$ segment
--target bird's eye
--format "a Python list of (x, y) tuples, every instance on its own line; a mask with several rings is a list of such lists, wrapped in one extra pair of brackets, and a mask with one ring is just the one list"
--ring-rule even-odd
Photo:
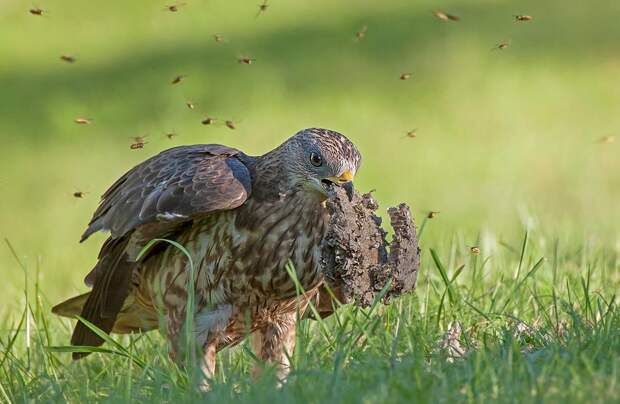
[(310, 154), (310, 163), (316, 167), (318, 167), (322, 165), (322, 159), (320, 155), (314, 152)]

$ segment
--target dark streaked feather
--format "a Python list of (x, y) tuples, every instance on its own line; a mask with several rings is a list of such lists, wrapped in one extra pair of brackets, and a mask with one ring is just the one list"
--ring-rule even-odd
[(54, 314), (65, 317), (73, 318), (81, 313), (83, 307), (90, 293), (88, 292), (83, 294), (73, 297), (54, 306), (51, 311)]
[[(127, 236), (105, 243), (106, 255), (102, 257), (100, 264), (106, 269), (96, 278), (92, 292), (88, 296), (80, 315), (104, 331), (109, 333), (113, 328), (116, 316), (121, 309), (124, 301), (128, 294), (130, 281), (135, 263), (128, 260), (125, 250), (129, 241), (131, 237)], [(77, 322), (71, 340), (71, 345), (82, 346), (100, 346), (104, 341), (81, 322)], [(78, 359), (88, 355), (88, 353), (74, 352), (73, 358)]]
[[(243, 157), (242, 153), (234, 149), (218, 145), (193, 145), (169, 149), (133, 168), (111, 186), (105, 193), (81, 241), (85, 240), (92, 233), (101, 230), (110, 230), (111, 235), (102, 247), (97, 265), (86, 277), (87, 284), (93, 284), (93, 289), (86, 300), (81, 312), (81, 316), (106, 332), (110, 333), (128, 295), (133, 270), (138, 265), (135, 261), (136, 253), (151, 239), (165, 237), (194, 219), (218, 211), (236, 208), (245, 202), (251, 191), (251, 177), (248, 169), (236, 156)], [(71, 341), (73, 345), (99, 346), (104, 341), (82, 323), (77, 323)], [(74, 353), (75, 360), (88, 354)]]
[[(136, 332), (141, 332), (156, 329), (158, 325), (158, 313), (151, 307), (140, 304), (139, 300), (135, 297), (135, 293), (130, 293), (124, 303), (122, 309), (117, 316), (111, 332), (121, 334), (126, 334)], [(74, 318), (81, 313), (84, 306), (91, 292), (89, 292), (71, 298), (53, 307), (51, 312), (57, 315), (70, 318)]]
[(113, 184), (104, 194), (100, 204), (82, 237), (81, 242), (97, 231), (110, 230), (112, 238), (119, 238), (129, 231), (149, 223), (161, 221), (183, 222), (215, 211), (231, 209), (242, 205), (251, 192), (250, 173), (243, 163), (236, 158), (245, 155), (235, 149), (219, 145), (192, 145), (169, 149), (134, 167)]

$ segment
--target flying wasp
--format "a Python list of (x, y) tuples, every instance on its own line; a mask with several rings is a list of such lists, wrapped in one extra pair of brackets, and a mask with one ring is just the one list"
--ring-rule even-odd
[(204, 125), (210, 125), (215, 123), (217, 119), (207, 116), (200, 122)]
[(29, 8), (29, 13), (36, 16), (42, 16), (46, 11), (38, 7), (34, 7), (30, 9)]
[(166, 5), (164, 9), (165, 10), (172, 12), (178, 12), (180, 8), (186, 5), (186, 3), (174, 3), (176, 4)]
[(429, 219), (432, 219), (436, 217), (440, 212), (438, 211), (429, 211), (427, 215), (428, 220)]
[(492, 49), (501, 50), (503, 50), (509, 47), (510, 46), (510, 42), (507, 41), (503, 41), (495, 45)]
[(514, 15), (516, 21), (523, 22), (527, 22), (532, 20), (533, 18), (532, 16), (526, 15)]
[(147, 136), (148, 135), (143, 135), (145, 136), (136, 136), (132, 138), (134, 142), (130, 145), (130, 149), (133, 150), (139, 149), (143, 149), (145, 145), (145, 144), (149, 143), (145, 140)]
[(445, 21), (460, 21), (460, 17), (455, 15), (449, 14), (443, 11), (439, 10), (433, 12), (433, 15), (439, 19)]
[(177, 84), (184, 80), (187, 76), (185, 75), (179, 75), (175, 77), (174, 78), (171, 82), (172, 85)]
[(367, 27), (365, 24), (361, 29), (361, 30), (356, 32), (355, 35), (357, 41), (361, 41), (365, 36), (367, 32)]
[(149, 143), (147, 142), (135, 142), (130, 145), (130, 149), (132, 150), (143, 149), (146, 143)]
[(417, 136), (417, 130), (419, 129), (415, 128), (417, 129), (410, 130), (405, 133), (405, 137), (412, 138), (416, 138)]
[(256, 59), (247, 57), (239, 57), (238, 59), (238, 63), (243, 64), (250, 65), (256, 61)]
[(269, 5), (267, 2), (267, 0), (263, 0), (263, 3), (259, 4), (258, 7), (258, 12), (256, 16), (257, 19), (262, 13), (266, 12), (269, 6)]
[(610, 144), (614, 143), (616, 139), (615, 136), (611, 135), (607, 135), (609, 136), (605, 136), (600, 139), (599, 138), (599, 143), (604, 144)]
[(60, 58), (61, 60), (66, 62), (68, 63), (72, 63), (76, 62), (76, 58), (74, 56), (68, 55), (64, 55), (64, 54), (60, 56)]

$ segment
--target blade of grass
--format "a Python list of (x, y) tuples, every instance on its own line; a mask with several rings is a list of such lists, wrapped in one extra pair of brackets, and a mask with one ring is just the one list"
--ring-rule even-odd
[(431, 248), (430, 251), (433, 261), (440, 274), (448, 293), (448, 297), (451, 304), (454, 302), (454, 296), (452, 290), (450, 286), (450, 282), (445, 268), (438, 255), (435, 250)]
[(530, 230), (526, 229), (522, 244), (521, 249), (518, 266), (514, 277), (515, 280), (519, 278), (521, 271), (521, 270), (525, 256), (525, 254), (527, 247), (528, 243), (529, 231)]
[(25, 309), (24, 311), (19, 322), (14, 334), (12, 338), (10, 338), (8, 343), (4, 350), (4, 355), (1, 361), (0, 362), (0, 369), (3, 366), (9, 355), (12, 351), (13, 346), (17, 338), (25, 320), (26, 314), (27, 316), (27, 312)]
[(527, 280), (529, 278), (535, 274), (538, 269), (544, 262), (545, 258), (541, 257), (533, 266), (523, 278), (516, 285), (509, 294), (501, 309), (500, 308), (499, 313), (503, 313), (508, 305), (512, 300), (515, 294), (522, 286)]
[(8, 239), (9, 238), (5, 238), (5, 242), (7, 245), (12, 255), (22, 270), (24, 274), (24, 292), (26, 312), (25, 326), (25, 341), (27, 353), (27, 360), (28, 364), (27, 367), (30, 368), (31, 355), (30, 350), (31, 343), (30, 339), (31, 333), (30, 312), (28, 311), (29, 303), (28, 278), (28, 272), (26, 267), (20, 259), (16, 251)]

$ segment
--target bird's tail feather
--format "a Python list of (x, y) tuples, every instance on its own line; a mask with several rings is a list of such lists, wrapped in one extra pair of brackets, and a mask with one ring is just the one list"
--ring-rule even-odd
[(73, 297), (63, 302), (58, 304), (52, 308), (52, 313), (60, 316), (65, 317), (74, 318), (81, 313), (83, 307), (90, 294), (90, 292), (84, 294)]
[[(123, 307), (125, 299), (129, 293), (130, 282), (135, 263), (129, 260), (125, 250), (129, 240), (129, 234), (108, 244), (104, 255), (100, 257), (99, 265), (103, 268), (96, 278), (91, 292), (87, 295), (82, 307), (81, 316), (105, 332), (110, 333), (114, 326), (118, 314)], [(99, 346), (103, 344), (104, 340), (83, 323), (77, 322), (70, 343), (75, 346)], [(73, 352), (73, 359), (79, 359), (88, 355), (90, 353), (78, 352)]]
[[(126, 299), (123, 307), (116, 317), (116, 320), (111, 330), (112, 333), (119, 334), (125, 334), (137, 332), (149, 331), (158, 328), (158, 316), (156, 310), (151, 306), (141, 302), (136, 297), (134, 293), (130, 293)], [(52, 313), (63, 317), (74, 318), (82, 313), (83, 308), (91, 292), (73, 297), (57, 305), (52, 308)]]

